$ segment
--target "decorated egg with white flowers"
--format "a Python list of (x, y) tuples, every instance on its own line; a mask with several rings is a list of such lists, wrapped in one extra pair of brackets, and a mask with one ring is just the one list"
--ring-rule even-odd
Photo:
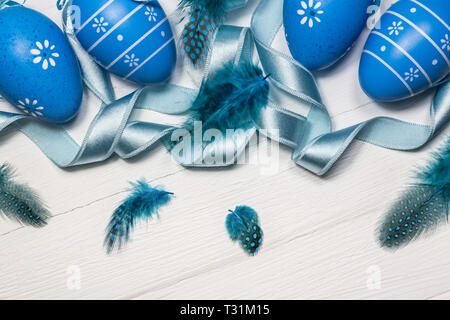
[(80, 69), (74, 52), (65, 35), (53, 21), (38, 12), (19, 5), (13, 6), (3, 6), (0, 10), (0, 95), (24, 113), (31, 116), (48, 122), (61, 123), (71, 120), (77, 113), (81, 103), (83, 90)]
[(332, 65), (347, 53), (359, 36), (366, 25), (366, 22), (370, 12), (375, 9), (370, 6), (374, 4), (374, 0), (284, 0), (283, 16), (284, 22), (285, 34), (289, 49), (294, 59), (310, 70), (317, 70), (326, 68)]
[(361, 57), (359, 75), (361, 87), (367, 95), (374, 99), (382, 101), (395, 101), (410, 97), (422, 92), (432, 87), (446, 76), (450, 70), (450, 0), (400, 0), (387, 10), (383, 15), (377, 26), (370, 34)]
[(159, 4), (156, 0), (147, 3), (130, 0), (73, 0), (71, 4), (79, 9), (72, 11), (80, 15), (78, 19), (72, 19), (78, 25), (74, 25), (75, 34), (81, 45), (102, 67), (124, 79), (141, 84), (147, 84), (165, 81), (171, 74), (176, 62), (176, 49), (173, 35), (168, 18)]

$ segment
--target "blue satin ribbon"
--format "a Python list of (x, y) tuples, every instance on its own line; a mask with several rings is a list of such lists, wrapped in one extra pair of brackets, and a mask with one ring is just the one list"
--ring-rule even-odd
[[(383, 117), (378, 117), (332, 133), (331, 120), (322, 101), (314, 77), (309, 71), (296, 61), (271, 48), (272, 43), (281, 26), (283, 5), (282, 1), (262, 0), (253, 15), (252, 26), (260, 59), (266, 73), (272, 73), (271, 81), (273, 85), (279, 89), (290, 99), (292, 106), (309, 105), (310, 109), (304, 124), (304, 133), (297, 142), (291, 157), (299, 165), (318, 175), (324, 175), (340, 157), (353, 140), (357, 139), (386, 148), (401, 150), (413, 150), (423, 146), (450, 121), (450, 83), (445, 83), (440, 86), (434, 98), (430, 109), (431, 121), (430, 125), (423, 125), (406, 122), (391, 118)], [(272, 115), (271, 127), (280, 127), (285, 123), (284, 115)], [(299, 135), (293, 129), (288, 135), (294, 137)]]
[[(373, 119), (333, 133), (331, 120), (322, 100), (313, 75), (295, 60), (273, 49), (271, 45), (281, 26), (282, 18), (282, 1), (262, 0), (253, 15), (251, 29), (224, 25), (218, 29), (205, 67), (204, 81), (227, 61), (232, 61), (236, 64), (252, 60), (255, 45), (265, 74), (270, 74), (271, 89), (281, 92), (284, 103), (298, 109), (287, 110), (271, 99), (269, 105), (254, 122), (256, 127), (234, 133), (231, 139), (208, 144), (204, 149), (201, 142), (199, 151), (195, 145), (188, 156), (180, 157), (170, 140), (177, 127), (152, 122), (128, 121), (133, 109), (144, 109), (169, 114), (185, 114), (188, 110), (199, 91), (170, 84), (146, 86), (116, 101), (109, 76), (106, 71), (97, 65), (83, 49), (74, 36), (69, 17), (70, 3), (60, 0), (57, 5), (64, 4), (63, 17), (65, 31), (79, 59), (85, 84), (102, 102), (99, 112), (93, 120), (81, 145), (77, 144), (66, 131), (59, 126), (46, 124), (19, 114), (0, 112), (0, 131), (13, 124), (25, 134), (54, 162), (61, 168), (103, 161), (115, 154), (123, 158), (131, 158), (143, 152), (159, 141), (165, 142), (175, 159), (184, 166), (199, 167), (212, 167), (233, 165), (258, 128), (272, 138), (294, 149), (292, 159), (299, 165), (319, 175), (326, 173), (354, 139), (358, 139), (387, 148), (402, 150), (416, 149), (429, 141), (450, 119), (450, 84), (446, 83), (439, 88), (431, 107), (431, 125), (425, 126), (383, 117)], [(224, 161), (212, 162), (205, 161), (204, 156), (218, 151), (224, 155)], [(247, 0), (233, 0), (229, 10), (247, 5)], [(310, 110), (305, 117), (300, 114), (305, 108)], [(151, 2), (151, 0), (135, 0), (142, 2)]]

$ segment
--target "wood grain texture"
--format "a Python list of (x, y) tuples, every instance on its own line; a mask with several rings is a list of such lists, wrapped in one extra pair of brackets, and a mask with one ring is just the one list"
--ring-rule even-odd
[[(415, 152), (401, 152), (384, 149), (360, 142), (355, 142), (331, 172), (321, 179), (295, 165), (290, 159), (290, 151), (283, 147), (271, 161), (277, 170), (268, 174), (263, 164), (243, 165), (221, 170), (189, 170), (175, 164), (162, 146), (137, 159), (128, 161), (113, 158), (103, 163), (66, 170), (56, 167), (23, 135), (11, 129), (0, 137), (0, 162), (11, 162), (18, 170), (19, 178), (38, 189), (55, 215), (46, 228), (39, 230), (23, 227), (4, 219), (0, 220), (0, 299), (295, 299), (334, 298), (355, 299), (450, 299), (450, 230), (444, 227), (437, 233), (394, 253), (379, 249), (374, 234), (379, 219), (409, 179), (411, 169), (424, 161), (429, 151), (438, 146), (448, 129), (425, 148)], [(380, 115), (386, 115), (427, 124), (432, 92), (396, 105), (377, 104), (364, 95), (357, 82), (357, 71), (360, 52), (367, 34), (366, 30), (352, 52), (334, 68), (318, 75), (318, 82), (337, 129)], [(127, 182), (144, 177), (176, 194), (176, 198), (161, 211), (161, 220), (138, 226), (128, 247), (119, 254), (107, 256), (103, 247), (104, 230), (112, 211), (126, 194)], [(265, 236), (261, 252), (255, 257), (247, 257), (240, 248), (229, 240), (223, 223), (228, 210), (239, 204), (248, 204), (258, 211)], [(67, 128), (79, 142), (100, 104), (92, 95), (86, 94), (80, 116)], [(59, 24), (60, 17), (53, 0), (29, 0), (28, 5), (46, 14)], [(252, 0), (249, 7), (231, 16), (228, 23), (248, 26), (250, 17), (258, 1)], [(119, 97), (131, 91), (133, 86), (114, 78), (114, 84)], [(175, 9), (174, 1), (160, 0), (168, 13)], [(134, 117), (154, 119), (160, 115), (142, 112)], [(286, 52), (283, 36), (277, 37), (277, 47)], [(182, 84), (188, 82), (179, 71)], [(11, 108), (2, 103), (1, 110)]]

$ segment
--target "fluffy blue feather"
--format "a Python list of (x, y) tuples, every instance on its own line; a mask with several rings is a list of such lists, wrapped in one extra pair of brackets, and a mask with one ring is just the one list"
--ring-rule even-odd
[(36, 193), (27, 186), (15, 183), (13, 179), (13, 173), (10, 167), (4, 164), (0, 166), (0, 213), (2, 213), (9, 218), (16, 220), (24, 224), (36, 227), (41, 227), (45, 226), (50, 215), (48, 211), (36, 194)]
[(237, 240), (241, 234), (242, 230), (247, 229), (249, 223), (252, 219), (257, 220), (258, 218), (256, 211), (251, 208), (247, 206), (239, 206), (234, 210), (229, 210), (230, 214), (226, 217), (226, 227), (228, 232), (230, 236), (233, 240)]
[(202, 65), (206, 58), (209, 49), (210, 41), (210, 37), (217, 27), (222, 23), (225, 18), (227, 10), (227, 0), (181, 0), (179, 4), (179, 9), (183, 14), (186, 21), (182, 34), (182, 40), (183, 52), (185, 55), (194, 66), (198, 66)]
[(379, 240), (382, 247), (393, 248), (397, 248), (408, 243), (417, 238), (422, 234), (430, 232), (437, 228), (441, 224), (446, 223), (448, 219), (450, 195), (450, 137), (448, 137), (442, 148), (437, 152), (433, 153), (433, 159), (422, 170), (417, 171), (417, 183), (411, 186), (397, 202), (393, 206), (384, 219), (379, 230)]
[(138, 220), (145, 220), (147, 221), (155, 215), (159, 217), (158, 212), (159, 208), (169, 202), (173, 193), (168, 192), (158, 188), (152, 188), (147, 182), (140, 180), (135, 183), (131, 183), (132, 187), (131, 193), (113, 213), (106, 231), (106, 235), (104, 243), (109, 253), (116, 248), (119, 250), (126, 243), (130, 240), (131, 231)]
[(217, 71), (213, 78), (207, 81), (203, 84), (199, 94), (193, 104), (191, 117), (185, 122), (185, 127), (192, 131), (194, 121), (202, 121), (204, 131), (213, 128), (225, 133), (227, 129), (233, 129), (246, 128), (252, 124), (252, 119), (255, 119), (261, 110), (267, 106), (268, 102), (269, 88), (269, 84), (261, 69), (255, 65), (249, 64), (241, 64), (237, 66), (229, 62), (224, 68)]
[(438, 152), (435, 152), (432, 154), (433, 158), (427, 166), (421, 171), (417, 173), (419, 179), (423, 184), (432, 186), (442, 193), (444, 198), (449, 199), (450, 197), (450, 137), (447, 137), (447, 140)]
[(262, 242), (262, 231), (259, 225), (258, 216), (255, 210), (247, 206), (237, 206), (234, 211), (229, 209), (230, 213), (226, 216), (226, 228), (231, 239), (234, 240), (239, 240), (239, 242), (245, 251), (252, 255), (258, 251)]

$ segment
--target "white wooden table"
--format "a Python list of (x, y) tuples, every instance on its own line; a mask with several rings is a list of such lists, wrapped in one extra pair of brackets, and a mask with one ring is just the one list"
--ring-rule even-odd
[[(320, 178), (295, 165), (290, 159), (290, 150), (281, 147), (278, 159), (279, 166), (274, 174), (262, 173), (260, 165), (243, 165), (223, 170), (188, 170), (174, 163), (162, 147), (131, 161), (113, 158), (104, 163), (66, 170), (57, 167), (41, 153), (35, 145), (19, 132), (10, 130), (0, 137), (0, 162), (9, 162), (17, 168), (20, 178), (39, 190), (54, 215), (48, 226), (40, 230), (24, 227), (5, 219), (0, 219), (0, 298), (35, 299), (240, 299), (394, 298), (450, 299), (450, 230), (444, 226), (435, 234), (394, 253), (379, 249), (375, 236), (378, 221), (410, 178), (411, 169), (425, 160), (427, 155), (450, 131), (448, 129), (420, 152), (398, 152), (356, 142), (326, 177)], [(357, 80), (358, 63), (364, 41), (367, 36), (366, 30), (351, 53), (335, 67), (318, 75), (318, 82), (337, 129), (381, 114), (427, 124), (431, 93), (399, 104), (377, 104), (362, 93)], [(135, 229), (132, 243), (120, 253), (108, 256), (103, 247), (104, 231), (111, 213), (126, 194), (127, 182), (144, 177), (154, 184), (160, 184), (176, 194), (176, 198), (161, 211), (161, 220), (141, 225)], [(265, 236), (261, 252), (256, 257), (249, 257), (228, 238), (224, 225), (227, 210), (239, 204), (248, 204), (258, 211)], [(80, 116), (66, 128), (80, 142), (99, 106), (98, 100), (86, 92)], [(27, 5), (44, 13), (60, 25), (60, 15), (53, 0), (29, 0)], [(248, 26), (251, 14), (258, 1), (252, 0), (249, 7), (231, 16), (227, 23)], [(134, 89), (121, 80), (113, 79), (119, 97)], [(143, 119), (157, 119), (160, 115), (141, 111), (134, 116)], [(175, 9), (176, 1), (160, 0), (168, 13)], [(276, 45), (286, 52), (286, 46), (281, 34)], [(1, 110), (13, 110), (5, 104), (1, 103)], [(178, 76), (181, 80), (184, 76), (179, 69)]]

